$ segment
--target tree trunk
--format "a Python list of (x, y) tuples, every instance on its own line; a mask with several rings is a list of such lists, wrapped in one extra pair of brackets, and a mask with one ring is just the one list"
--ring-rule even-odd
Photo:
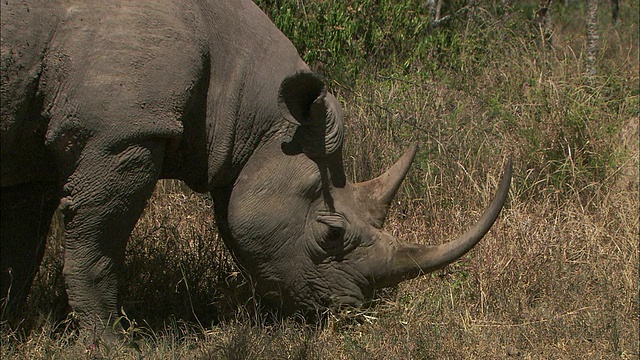
[(611, 0), (611, 5), (612, 21), (614, 25), (617, 25), (619, 18), (619, 0)]
[(587, 0), (587, 11), (586, 20), (587, 38), (586, 61), (586, 72), (590, 75), (596, 75), (597, 73), (596, 61), (598, 49), (598, 44), (599, 36), (597, 26), (597, 18), (598, 0)]

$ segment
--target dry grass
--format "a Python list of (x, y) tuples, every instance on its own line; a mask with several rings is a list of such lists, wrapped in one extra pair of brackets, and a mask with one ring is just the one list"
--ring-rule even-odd
[(500, 218), (480, 244), (461, 260), (440, 271), (381, 293), (375, 307), (330, 315), (325, 324), (306, 324), (300, 319), (274, 319), (257, 309), (250, 285), (239, 274), (217, 236), (209, 198), (186, 191), (176, 182), (162, 182), (133, 233), (128, 250), (122, 301), (130, 325), (124, 346), (88, 352), (74, 343), (61, 276), (60, 225), (52, 228), (49, 250), (30, 297), (24, 325), (17, 330), (1, 329), (2, 357), (18, 359), (92, 357), (97, 352), (109, 358), (206, 359), (483, 359), (504, 358), (539, 359), (638, 359), (638, 240), (639, 234), (638, 151), (638, 1), (623, 5), (620, 27), (603, 29), (598, 77), (584, 76), (583, 27), (571, 14), (557, 17), (553, 47), (494, 23), (493, 31), (510, 34), (488, 65), (465, 72), (442, 72), (429, 81), (419, 74), (391, 76), (371, 73), (351, 87), (333, 86), (346, 105), (348, 119), (347, 174), (356, 181), (372, 177), (390, 164), (410, 141), (419, 140), (422, 147), (402, 192), (390, 213), (386, 228), (409, 242), (440, 243), (468, 228), (489, 202), (507, 155), (515, 159), (515, 175), (509, 200)]

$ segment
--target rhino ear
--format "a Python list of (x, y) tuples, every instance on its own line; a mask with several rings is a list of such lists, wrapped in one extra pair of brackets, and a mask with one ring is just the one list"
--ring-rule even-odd
[(280, 86), (278, 97), (278, 105), (283, 116), (289, 121), (298, 125), (309, 125), (311, 108), (315, 100), (326, 95), (326, 88), (323, 82), (318, 75), (308, 72), (299, 72), (295, 74), (287, 77), (283, 81)]
[(322, 158), (338, 152), (342, 146), (344, 132), (342, 119), (342, 115), (338, 101), (334, 96), (328, 93), (324, 84), (318, 75), (308, 72), (299, 72), (284, 79), (280, 87), (278, 98), (278, 104), (282, 114), (287, 120), (300, 126), (296, 132), (293, 143), (311, 158)]

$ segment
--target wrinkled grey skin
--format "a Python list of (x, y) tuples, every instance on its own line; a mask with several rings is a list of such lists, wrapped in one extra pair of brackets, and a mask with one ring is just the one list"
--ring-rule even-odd
[(313, 75), (287, 39), (253, 3), (243, 0), (178, 1), (174, 0), (96, 2), (54, 1), (17, 1), (2, 1), (1, 177), (2, 189), (2, 296), (11, 306), (24, 301), (43, 253), (45, 236), (53, 213), (59, 205), (65, 222), (64, 275), (69, 301), (83, 328), (103, 327), (117, 315), (117, 272), (122, 266), (127, 240), (159, 177), (180, 179), (197, 192), (211, 192), (222, 238), (261, 292), (277, 300), (283, 309), (313, 311), (344, 305), (361, 305), (375, 290), (436, 269), (456, 260), (477, 243), (495, 221), (508, 193), (511, 174), (508, 166), (496, 198), (478, 224), (457, 240), (436, 247), (402, 243), (381, 229), (386, 211), (416, 152), (415, 143), (387, 173), (369, 182), (354, 185), (345, 178), (342, 160), (343, 127), (340, 106), (317, 76)]

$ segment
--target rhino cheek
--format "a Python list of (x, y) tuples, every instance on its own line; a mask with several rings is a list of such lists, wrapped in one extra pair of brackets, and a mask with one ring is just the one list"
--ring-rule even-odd
[(363, 304), (368, 296), (363, 289), (367, 289), (367, 286), (363, 286), (366, 280), (360, 273), (354, 274), (350, 266), (333, 262), (317, 264), (310, 263), (298, 267), (292, 272), (300, 276), (291, 280), (293, 295), (295, 299), (295, 307), (302, 310), (336, 308), (346, 305), (351, 306), (359, 306)]

